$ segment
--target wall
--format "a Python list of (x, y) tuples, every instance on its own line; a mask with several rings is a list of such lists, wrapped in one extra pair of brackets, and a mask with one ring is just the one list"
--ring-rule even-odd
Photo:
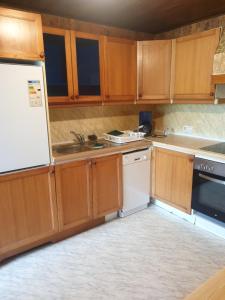
[(175, 38), (186, 35), (211, 29), (221, 27), (221, 26), (225, 28), (225, 15), (220, 16), (216, 17), (215, 17), (198, 22), (188, 25), (180, 27), (176, 29), (166, 32), (159, 34), (154, 35), (154, 39), (168, 39)]
[(214, 139), (225, 140), (225, 105), (197, 105), (174, 104), (172, 105), (165, 105), (159, 106), (155, 109), (154, 114), (154, 124), (157, 130), (162, 130), (165, 128), (169, 128), (173, 132), (177, 134), (184, 134), (183, 130), (183, 126), (188, 125), (193, 126), (193, 131), (191, 135), (194, 136)]
[[(212, 138), (225, 140), (225, 105), (187, 105), (169, 105), (157, 106), (154, 113), (154, 123), (157, 130), (162, 130), (165, 128), (172, 128), (174, 131), (174, 133), (183, 134), (183, 125), (189, 125), (193, 126), (193, 131), (192, 136), (198, 136), (208, 138)], [(225, 15), (216, 17), (186, 26), (160, 34), (156, 35), (154, 39), (167, 39), (176, 38), (181, 36), (190, 34), (222, 26), (225, 28)]]
[(52, 143), (57, 143), (62, 142), (69, 141), (73, 138), (69, 131), (73, 130), (86, 136), (94, 133), (100, 136), (104, 133), (114, 129), (121, 130), (135, 129), (138, 125), (138, 115), (139, 111), (144, 110), (151, 111), (152, 107), (149, 105), (117, 105), (115, 106), (103, 106), (83, 107), (79, 107), (63, 109), (50, 109), (50, 121), (51, 135)]
[(135, 40), (144, 40), (153, 39), (153, 35), (148, 33), (139, 32), (115, 27), (102, 25), (81, 21), (74, 19), (61, 17), (47, 14), (42, 14), (42, 22), (44, 26), (56, 27), (61, 28), (78, 31), (89, 33), (98, 34), (117, 37), (121, 38), (125, 38)]

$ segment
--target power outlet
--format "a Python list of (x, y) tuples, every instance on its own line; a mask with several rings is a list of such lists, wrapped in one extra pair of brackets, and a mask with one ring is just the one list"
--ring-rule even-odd
[(193, 130), (193, 127), (189, 125), (184, 125), (183, 128), (183, 132), (186, 134), (192, 134)]

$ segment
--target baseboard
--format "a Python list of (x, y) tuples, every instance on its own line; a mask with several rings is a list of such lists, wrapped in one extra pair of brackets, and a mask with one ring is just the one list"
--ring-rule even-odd
[(205, 230), (218, 236), (224, 239), (225, 239), (225, 224), (202, 214), (192, 211), (191, 215), (185, 213), (169, 205), (164, 203), (161, 201), (156, 199), (152, 199), (151, 203), (158, 206), (175, 215), (183, 219), (184, 219), (194, 225)]
[(216, 235), (225, 239), (225, 224), (223, 223), (208, 217), (199, 213), (196, 213), (195, 216), (196, 216), (196, 220), (195, 225), (212, 233)]
[(175, 208), (161, 201), (156, 199), (152, 199), (151, 202), (152, 203), (160, 207), (177, 216), (193, 224), (195, 224), (195, 215), (193, 213), (190, 215)]

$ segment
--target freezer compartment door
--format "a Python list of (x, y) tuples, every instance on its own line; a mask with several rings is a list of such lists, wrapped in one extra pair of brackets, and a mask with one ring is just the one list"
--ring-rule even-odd
[(6, 64), (0, 63), (0, 139), (1, 143), (0, 150), (0, 173), (38, 166), (45, 165), (50, 163), (48, 136), (44, 87), (43, 74), (43, 70), (41, 66), (36, 66), (13, 64)]

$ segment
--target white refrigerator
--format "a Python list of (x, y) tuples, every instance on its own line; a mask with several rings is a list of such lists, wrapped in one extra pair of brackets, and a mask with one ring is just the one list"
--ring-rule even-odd
[(7, 172), (14, 171), (41, 166), (49, 165), (50, 161), (48, 134), (47, 117), (46, 112), (45, 89), (43, 77), (43, 69), (41, 65), (28, 65), (16, 64), (0, 63), (0, 173), (2, 174)]

